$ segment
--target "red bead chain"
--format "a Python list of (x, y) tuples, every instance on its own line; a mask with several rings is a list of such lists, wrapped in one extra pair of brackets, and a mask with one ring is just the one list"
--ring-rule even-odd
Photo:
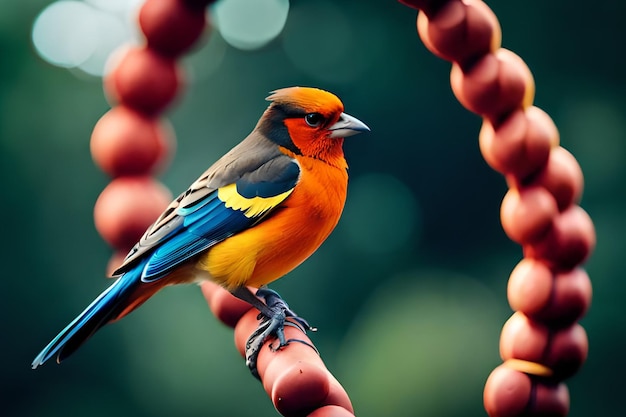
[[(265, 343), (258, 356), (257, 369), (264, 388), (278, 411), (284, 416), (346, 417), (355, 415), (351, 402), (345, 390), (328, 370), (317, 352), (305, 343), (291, 342), (287, 347), (275, 352), (270, 349), (273, 340)], [(258, 310), (250, 308), (248, 304), (236, 298), (215, 283), (207, 282), (202, 285), (202, 290), (215, 316), (228, 325), (235, 328), (235, 344), (242, 357), (245, 355), (245, 344), (248, 337), (258, 326)], [(311, 340), (297, 327), (285, 326), (285, 335), (287, 339), (298, 339), (312, 345)]]
[(171, 201), (171, 195), (165, 187), (151, 176), (163, 168), (175, 144), (174, 132), (159, 115), (173, 102), (183, 82), (182, 72), (175, 59), (191, 47), (203, 31), (206, 23), (205, 7), (212, 1), (149, 0), (141, 8), (139, 14), (139, 24), (145, 36), (145, 42), (142, 46), (128, 48), (117, 53), (114, 67), (104, 79), (104, 88), (107, 98), (116, 105), (100, 119), (94, 128), (91, 140), (91, 149), (94, 160), (99, 167), (113, 178), (97, 200), (94, 211), (96, 228), (103, 237), (117, 252), (110, 264), (112, 269), (118, 266), (121, 260), (148, 227)]
[[(203, 32), (206, 24), (206, 8), (213, 0), (147, 0), (139, 11), (139, 24), (145, 36), (145, 45), (118, 52), (116, 65), (104, 80), (105, 93), (115, 106), (100, 119), (94, 128), (91, 140), (91, 149), (94, 160), (99, 167), (113, 178), (97, 200), (94, 211), (96, 229), (117, 252), (110, 262), (110, 270), (115, 269), (130, 249), (171, 200), (171, 195), (164, 186), (152, 177), (165, 163), (174, 146), (174, 132), (160, 116), (176, 97), (183, 83), (182, 71), (175, 60), (190, 48)], [(258, 356), (258, 369), (263, 386), (278, 411), (285, 416), (343, 417), (353, 415), (352, 405), (346, 392), (328, 370), (315, 350), (305, 344), (294, 342), (277, 352), (270, 350), (268, 341)], [(202, 290), (214, 314), (225, 323), (235, 328), (236, 347), (243, 356), (246, 339), (258, 326), (257, 311), (213, 283), (205, 283)], [(284, 330), (287, 337), (312, 343), (301, 331), (289, 326)]]
[(532, 74), (522, 59), (510, 51), (501, 48), (501, 30), (497, 18), (485, 3), (479, 0), (400, 0), (403, 4), (420, 9), (417, 21), (417, 30), (426, 47), (436, 55), (453, 63), (450, 80), (454, 94), (463, 106), (484, 118), (479, 138), (481, 154), (492, 168), (504, 175), (510, 188), (502, 202), (501, 219), (503, 228), (508, 237), (523, 246), (524, 258), (511, 273), (508, 288), (509, 304), (516, 311), (503, 327), (500, 342), (500, 353), (504, 363), (493, 371), (487, 380), (484, 391), (484, 405), (489, 415), (493, 417), (552, 415), (565, 417), (569, 410), (569, 393), (563, 381), (574, 374), (586, 359), (589, 344), (585, 331), (577, 322), (586, 312), (591, 302), (591, 285), (588, 275), (580, 266), (587, 258), (595, 245), (595, 231), (590, 218), (578, 204), (582, 193), (583, 177), (580, 167), (573, 156), (559, 145), (559, 133), (551, 118), (542, 110), (532, 105), (535, 87)]

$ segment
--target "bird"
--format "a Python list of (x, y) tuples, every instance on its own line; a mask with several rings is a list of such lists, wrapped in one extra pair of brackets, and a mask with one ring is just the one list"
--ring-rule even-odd
[(272, 336), (280, 340), (278, 348), (287, 345), (283, 331), (286, 317), (292, 317), (300, 326), (311, 328), (306, 321), (295, 314), (278, 294), (267, 288), (268, 284), (284, 276), (312, 255), (331, 233), (339, 221), (347, 195), (348, 167), (343, 150), (344, 138), (370, 130), (366, 124), (344, 112), (343, 102), (333, 93), (313, 87), (288, 87), (272, 91), (266, 99), (270, 103), (250, 134), (212, 165), (185, 191), (174, 200), (145, 232), (111, 276), (118, 278), (55, 337), (33, 360), (31, 367), (35, 369), (55, 356), (58, 364), (72, 354), (99, 329), (126, 316), (163, 288), (170, 285), (213, 281), (259, 310), (262, 321), (246, 345), (246, 362), (254, 375), (258, 352), (265, 341)]

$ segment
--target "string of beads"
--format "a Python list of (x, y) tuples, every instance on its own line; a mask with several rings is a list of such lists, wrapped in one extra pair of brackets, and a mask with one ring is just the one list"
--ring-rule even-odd
[[(143, 46), (128, 48), (118, 53), (112, 70), (104, 80), (105, 93), (114, 106), (95, 125), (91, 139), (91, 150), (94, 162), (113, 179), (98, 198), (94, 210), (96, 229), (116, 251), (109, 264), (109, 271), (114, 270), (139, 238), (171, 201), (170, 192), (152, 176), (163, 169), (175, 145), (174, 131), (161, 116), (176, 98), (184, 83), (183, 72), (176, 60), (192, 47), (207, 27), (206, 8), (214, 0), (146, 0), (139, 12), (139, 23), (145, 38)], [(352, 406), (345, 391), (328, 370), (315, 350), (301, 343), (293, 343), (277, 352), (270, 350), (268, 341), (258, 357), (258, 370), (262, 384), (277, 410), (285, 416), (338, 417), (354, 416)], [(205, 283), (202, 290), (216, 316), (235, 329), (236, 346), (243, 357), (245, 341), (258, 325), (257, 311), (214, 284)], [(287, 326), (285, 332), (287, 338), (301, 339), (313, 344), (300, 330)]]
[(462, 105), (483, 118), (479, 139), (481, 153), (488, 164), (504, 176), (509, 187), (501, 206), (501, 222), (507, 236), (522, 246), (524, 258), (512, 271), (508, 285), (508, 301), (515, 312), (503, 327), (500, 340), (500, 354), (504, 362), (491, 373), (484, 388), (484, 405), (490, 417), (535, 416), (566, 416), (569, 411), (569, 393), (563, 381), (575, 374), (587, 357), (588, 343), (585, 331), (577, 322), (586, 312), (591, 302), (591, 285), (588, 275), (581, 267), (595, 246), (595, 232), (591, 219), (579, 205), (583, 186), (583, 174), (575, 158), (559, 144), (559, 133), (551, 118), (542, 110), (533, 105), (535, 86), (532, 74), (522, 59), (511, 51), (501, 48), (501, 29), (497, 18), (488, 6), (480, 0), (399, 0), (405, 4), (420, 10), (417, 19), (417, 31), (426, 47), (435, 55), (452, 62), (450, 80), (453, 92)]

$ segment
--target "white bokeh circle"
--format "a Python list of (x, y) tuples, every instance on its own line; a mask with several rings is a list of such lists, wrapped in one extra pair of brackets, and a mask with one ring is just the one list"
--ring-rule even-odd
[(285, 25), (289, 10), (289, 0), (222, 0), (213, 5), (213, 16), (218, 30), (227, 43), (236, 48), (244, 50), (251, 50), (260, 48), (276, 38), (281, 32)]

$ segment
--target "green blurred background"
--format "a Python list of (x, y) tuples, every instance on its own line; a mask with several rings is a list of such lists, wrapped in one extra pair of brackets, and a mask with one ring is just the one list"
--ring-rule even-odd
[[(176, 195), (251, 130), (266, 104), (263, 99), (271, 89), (293, 85), (319, 86), (339, 94), (348, 112), (369, 124), (373, 132), (348, 139), (345, 146), (350, 165), (351, 187), (343, 219), (325, 245), (306, 263), (274, 286), (297, 311), (320, 329), (313, 337), (331, 371), (348, 390), (358, 416), (482, 416), (482, 389), (489, 372), (500, 363), (498, 349), (499, 330), (511, 313), (505, 298), (507, 276), (521, 257), (521, 249), (506, 238), (499, 224), (499, 204), (506, 189), (503, 179), (483, 162), (476, 139), (482, 121), (459, 105), (449, 89), (449, 64), (428, 53), (415, 33), (415, 11), (393, 1), (293, 0), (282, 36), (260, 50), (245, 52), (230, 47), (215, 33), (185, 61), (191, 84), (168, 116), (176, 131), (179, 148), (161, 179)], [(4, 416), (272, 416), (277, 415), (259, 383), (249, 375), (232, 342), (232, 332), (211, 315), (197, 287), (191, 286), (167, 289), (125, 320), (104, 329), (62, 366), (52, 363), (36, 371), (29, 370), (32, 357), (109, 283), (103, 273), (111, 251), (93, 229), (92, 206), (109, 179), (93, 165), (88, 149), (91, 127), (108, 108), (99, 79), (48, 65), (36, 55), (30, 38), (34, 17), (51, 2), (7, 0), (0, 3), (0, 157), (3, 285), (0, 290), (0, 351), (3, 361), (0, 377), (0, 414)], [(537, 84), (536, 104), (549, 113), (561, 131), (561, 143), (577, 157), (585, 174), (586, 187), (582, 205), (593, 216), (599, 244), (587, 267), (594, 286), (593, 308), (582, 322), (590, 338), (590, 357), (580, 372), (569, 381), (573, 417), (621, 414), (625, 349), (624, 282), (619, 279), (625, 226), (625, 78), (626, 3), (604, 0), (583, 7), (564, 0), (488, 1), (503, 26), (503, 45), (521, 55), (533, 72)]]

